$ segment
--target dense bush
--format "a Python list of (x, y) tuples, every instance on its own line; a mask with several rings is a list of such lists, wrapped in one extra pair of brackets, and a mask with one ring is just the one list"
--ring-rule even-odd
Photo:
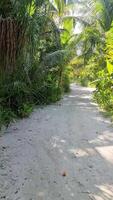
[(102, 72), (99, 72), (99, 76), (97, 81), (96, 82), (96, 90), (94, 94), (94, 97), (97, 102), (101, 105), (101, 107), (105, 109), (113, 114), (113, 75), (109, 75), (106, 71), (106, 74), (104, 71), (100, 71)]
[(48, 72), (47, 74), (39, 76), (39, 72), (37, 72), (37, 68), (33, 76), (33, 73), (29, 72), (29, 81), (28, 78), (28, 73), (27, 76), (25, 71), (21, 69), (22, 70), (17, 70), (17, 71), (10, 75), (6, 75), (0, 79), (0, 107), (0, 119), (1, 125), (5, 123), (7, 124), (16, 117), (27, 117), (32, 112), (34, 105), (48, 104), (48, 103), (57, 101), (61, 96), (61, 87), (57, 87), (59, 86), (58, 81), (58, 72)]

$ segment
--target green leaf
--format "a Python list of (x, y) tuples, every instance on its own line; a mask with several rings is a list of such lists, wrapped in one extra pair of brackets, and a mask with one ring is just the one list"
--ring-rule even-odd
[(63, 19), (63, 28), (67, 30), (68, 32), (72, 32), (73, 28), (73, 18), (67, 17)]
[(111, 64), (107, 59), (107, 69), (110, 75), (111, 74), (113, 73), (113, 64)]
[(68, 17), (64, 17), (66, 18), (63, 18), (63, 23), (62, 27), (63, 25), (63, 30), (64, 30), (61, 34), (61, 42), (62, 44), (66, 44), (67, 42), (70, 38), (72, 34), (73, 28), (73, 18)]

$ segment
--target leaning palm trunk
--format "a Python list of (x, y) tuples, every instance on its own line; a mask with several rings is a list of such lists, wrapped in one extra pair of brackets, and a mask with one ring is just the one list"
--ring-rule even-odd
[(15, 70), (16, 66), (16, 60), (21, 49), (24, 41), (24, 32), (25, 32), (21, 25), (15, 19), (7, 18), (0, 18), (0, 70), (3, 71), (9, 72), (9, 73)]

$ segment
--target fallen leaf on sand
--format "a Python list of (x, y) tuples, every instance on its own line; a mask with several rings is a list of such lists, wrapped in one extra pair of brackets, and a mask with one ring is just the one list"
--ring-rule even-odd
[(67, 172), (65, 170), (62, 174), (63, 177), (66, 177), (67, 176)]

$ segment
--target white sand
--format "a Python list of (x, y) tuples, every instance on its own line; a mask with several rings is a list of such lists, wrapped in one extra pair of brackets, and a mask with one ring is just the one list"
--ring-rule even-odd
[[(42, 109), (36, 109), (32, 115), (27, 119), (20, 120), (9, 127), (4, 135), (0, 139), (0, 200), (77, 200), (113, 200), (113, 128), (109, 120), (102, 117), (98, 110), (97, 106), (92, 103), (91, 98), (92, 90), (78, 86), (72, 84), (72, 92), (68, 95), (64, 96), (64, 99), (57, 103), (46, 107)], [(61, 176), (65, 174), (67, 176)]]

